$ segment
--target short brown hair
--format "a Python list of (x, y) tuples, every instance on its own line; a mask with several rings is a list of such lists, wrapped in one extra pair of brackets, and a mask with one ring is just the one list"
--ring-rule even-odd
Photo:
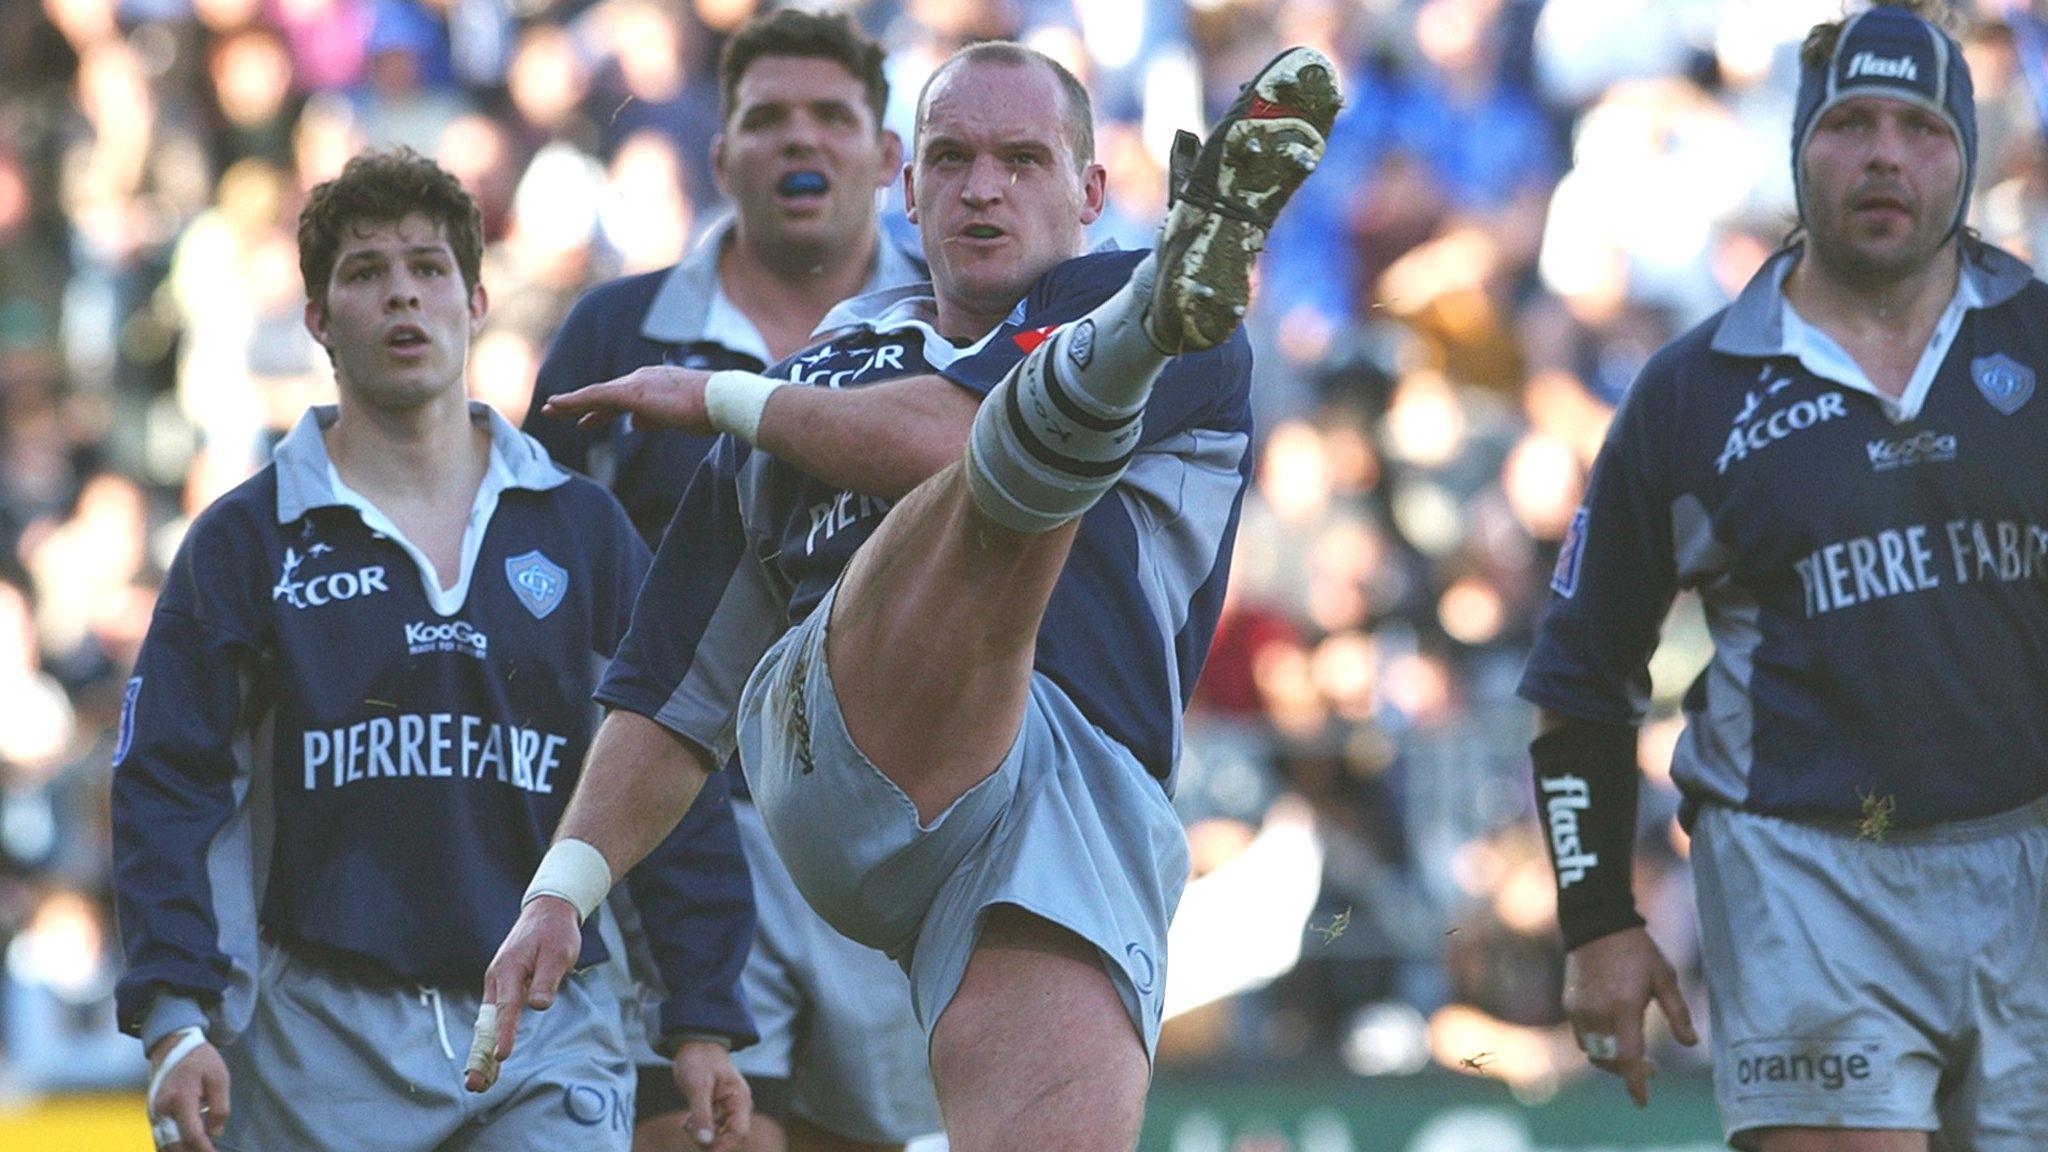
[(735, 108), (737, 88), (747, 69), (764, 57), (816, 58), (836, 62), (861, 83), (878, 132), (882, 127), (890, 89), (884, 72), (884, 51), (844, 15), (812, 13), (793, 8), (783, 8), (748, 22), (726, 45), (719, 60), (720, 122), (728, 120)]
[(307, 297), (324, 309), (327, 289), (347, 228), (362, 223), (396, 222), (418, 212), (443, 226), (466, 289), (473, 292), (479, 281), (483, 242), (481, 216), (477, 203), (454, 176), (407, 146), (388, 150), (368, 150), (350, 159), (338, 177), (313, 188), (300, 215), (298, 230), (299, 262)]
[[(1827, 68), (1844, 25), (1848, 22), (1846, 18), (1814, 25), (1801, 45), (1800, 60), (1802, 68), (1811, 70)], [(1947, 0), (1873, 0), (1869, 7), (1902, 9), (1953, 36), (1956, 30), (1956, 13)]]
[(1012, 41), (983, 41), (965, 47), (946, 60), (928, 77), (917, 101), (912, 144), (913, 156), (922, 132), (929, 93), (942, 75), (955, 66), (971, 63), (989, 63), (1017, 67), (1037, 65), (1048, 69), (1056, 79), (1064, 95), (1063, 128), (1078, 171), (1094, 161), (1095, 153), (1091, 99), (1085, 87), (1068, 69), (1046, 54)]

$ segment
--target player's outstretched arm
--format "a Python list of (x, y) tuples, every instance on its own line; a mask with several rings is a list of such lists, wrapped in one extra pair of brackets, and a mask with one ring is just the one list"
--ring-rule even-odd
[(938, 375), (913, 376), (855, 388), (794, 387), (747, 372), (712, 372), (657, 365), (548, 399), (544, 415), (592, 426), (628, 413), (642, 423), (700, 434), (730, 433), (773, 454), (819, 480), (853, 492), (892, 500), (961, 457), (980, 397)]
[(482, 1092), (496, 1082), (499, 1063), (511, 1056), (519, 1015), (524, 1008), (546, 1010), (581, 950), (581, 923), (603, 898), (610, 885), (652, 851), (688, 811), (710, 770), (708, 758), (644, 716), (616, 709), (601, 724), (549, 855), (573, 847), (583, 862), (578, 875), (569, 875), (559, 891), (539, 874), (517, 920), (486, 972), (483, 1000), (464, 1080), (470, 1091)]

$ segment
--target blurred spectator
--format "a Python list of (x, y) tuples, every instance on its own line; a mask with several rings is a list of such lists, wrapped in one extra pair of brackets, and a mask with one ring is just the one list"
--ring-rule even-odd
[(405, 145), (429, 155), (448, 124), (470, 108), (470, 99), (444, 79), (452, 69), (447, 58), (446, 32), (433, 16), (406, 0), (378, 0), (364, 47), (365, 76), (355, 95), (361, 130), (367, 143), (382, 146)]

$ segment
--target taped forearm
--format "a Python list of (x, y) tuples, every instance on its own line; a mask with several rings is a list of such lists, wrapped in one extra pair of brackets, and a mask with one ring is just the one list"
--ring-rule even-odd
[(852, 388), (802, 387), (778, 390), (774, 406), (757, 427), (753, 444), (818, 480), (863, 496), (897, 499), (962, 456), (980, 397), (941, 376), (921, 375)]
[[(550, 874), (566, 890), (545, 892), (569, 900), (587, 918), (616, 878), (625, 875), (660, 844), (687, 812), (708, 775), (698, 756), (653, 720), (623, 709), (609, 712), (598, 731), (545, 863), (561, 857), (569, 871)], [(597, 890), (598, 866), (603, 865), (603, 890)]]
[(1558, 886), (1558, 918), (1567, 951), (1606, 935), (1645, 923), (1634, 905), (1631, 880), (1633, 847), (1640, 779), (1636, 756), (1637, 736), (1635, 728), (1568, 719), (1544, 731), (1531, 745), (1537, 805)]

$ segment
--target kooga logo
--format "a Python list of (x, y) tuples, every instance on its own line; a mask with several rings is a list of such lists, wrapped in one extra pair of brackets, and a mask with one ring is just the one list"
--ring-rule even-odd
[(416, 622), (405, 625), (404, 634), (409, 654), (417, 655), (433, 652), (464, 652), (480, 659), (486, 658), (488, 647), (488, 636), (464, 619), (444, 623)]
[(1866, 76), (1913, 81), (1917, 81), (1917, 69), (1911, 57), (1887, 58), (1865, 51), (1855, 54), (1850, 63), (1845, 77), (1852, 79), (1861, 76)]

